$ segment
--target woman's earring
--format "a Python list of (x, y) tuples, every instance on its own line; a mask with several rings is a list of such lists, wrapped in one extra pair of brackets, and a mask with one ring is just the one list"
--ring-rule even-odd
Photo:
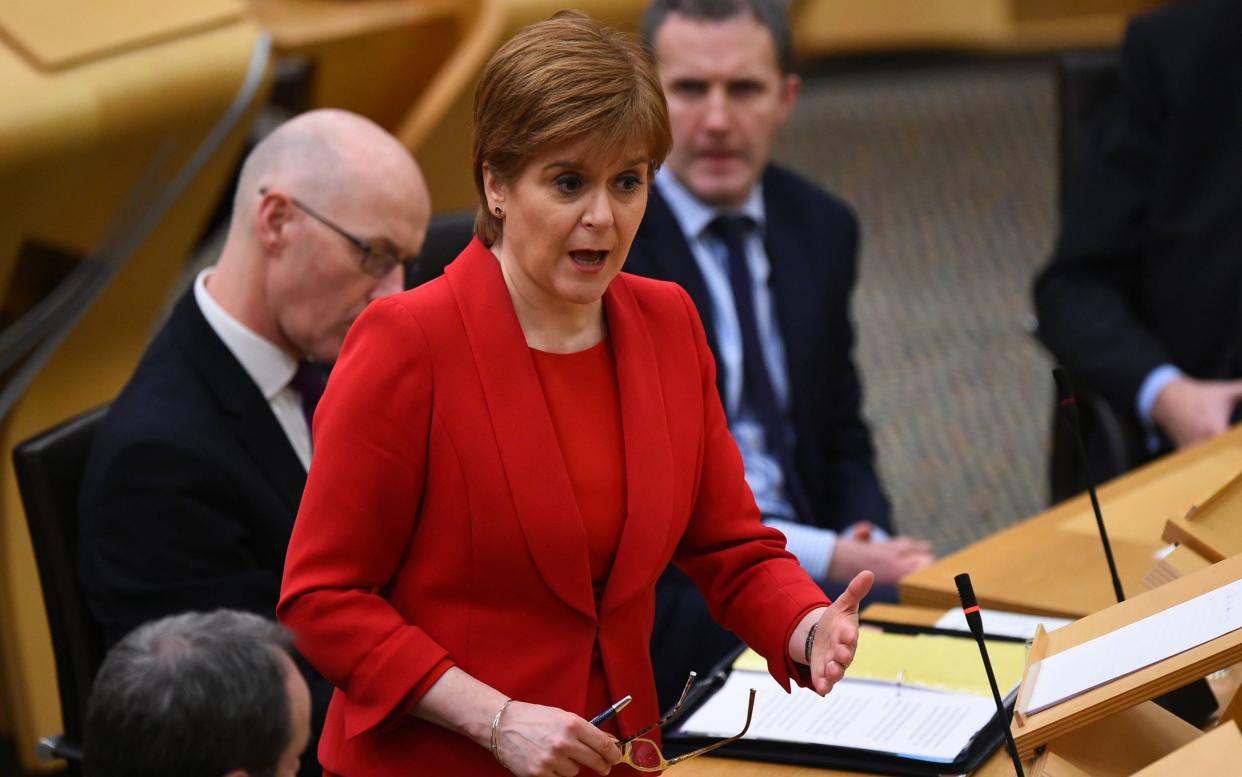
[(494, 212), (497, 218), (502, 218), (504, 213), (503, 208), (499, 206), (494, 206)]

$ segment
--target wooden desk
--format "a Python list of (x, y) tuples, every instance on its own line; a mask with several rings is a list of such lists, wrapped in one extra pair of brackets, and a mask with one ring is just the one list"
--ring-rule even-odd
[[(1084, 495), (1061, 504), (946, 557), (900, 581), (898, 590), (904, 604), (946, 608), (960, 604), (953, 576), (969, 571), (980, 605), (1006, 610), (1078, 618), (1116, 602), (1088, 497)], [(1141, 580), (1155, 563), (1154, 552), (1165, 544), (1161, 537), (1166, 520), (1207, 499), (1242, 469), (1242, 425), (1213, 440), (1176, 452), (1114, 480), (1099, 489), (1101, 507), (1123, 584), (1127, 594), (1147, 590)]]

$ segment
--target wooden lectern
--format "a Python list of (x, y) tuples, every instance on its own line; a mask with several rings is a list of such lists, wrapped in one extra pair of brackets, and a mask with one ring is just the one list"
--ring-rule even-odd
[(1028, 660), (1027, 672), (1020, 692), (1012, 730), (1020, 754), (1026, 757), (1068, 735), (1242, 660), (1242, 629), (1238, 629), (1034, 713), (1026, 712), (1044, 660), (1089, 641), (1242, 579), (1242, 559), (1240, 555), (1117, 604), (1050, 633), (1039, 630)]

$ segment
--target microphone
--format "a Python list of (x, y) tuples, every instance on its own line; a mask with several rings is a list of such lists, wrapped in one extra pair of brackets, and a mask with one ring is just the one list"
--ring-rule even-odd
[[(1124, 601), (1124, 595), (1101, 512), (1081, 432), (1078, 410), (1068, 371), (1064, 366), (1056, 366), (1052, 372), (1057, 388), (1059, 409), (1072, 427), (1073, 435), (1082, 465), (1099, 532), (1103, 545), (1118, 603)], [(1205, 679), (1201, 679), (1153, 699), (1157, 704), (1195, 726), (1204, 726), (1219, 707), (1216, 699)]]
[(984, 639), (984, 633), (980, 612), (968, 573), (962, 573), (954, 577), (968, 626), (978, 645), (1000, 720), (1007, 748), (1013, 762), (1018, 777), (1025, 777), (1024, 772), (1006, 715), (1003, 701), (996, 682)]
[(1052, 370), (1058, 396), (1058, 405), (1063, 416), (1069, 419), (1073, 437), (1082, 465), (1087, 487), (1111, 576), (1116, 598), (1119, 603), (1125, 601), (1125, 597), (1101, 511), (1082, 436), (1076, 399), (1067, 369), (1062, 366), (1057, 366)]

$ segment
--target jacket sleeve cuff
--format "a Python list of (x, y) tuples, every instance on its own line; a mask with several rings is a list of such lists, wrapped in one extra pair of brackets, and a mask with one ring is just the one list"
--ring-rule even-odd
[(416, 628), (405, 627), (397, 630), (375, 647), (362, 665), (358, 666), (344, 689), (344, 717), (346, 738), (352, 739), (402, 714), (428, 691), (453, 663), (445, 650)]
[(771, 675), (788, 693), (791, 689), (791, 680), (801, 687), (811, 687), (811, 680), (809, 668), (805, 665), (795, 662), (789, 654), (789, 642), (796, 628), (809, 613), (819, 608), (827, 606), (831, 603), (826, 600), (808, 606), (801, 611), (790, 623), (784, 634), (782, 654), (780, 658), (773, 656), (768, 658), (768, 668)]

